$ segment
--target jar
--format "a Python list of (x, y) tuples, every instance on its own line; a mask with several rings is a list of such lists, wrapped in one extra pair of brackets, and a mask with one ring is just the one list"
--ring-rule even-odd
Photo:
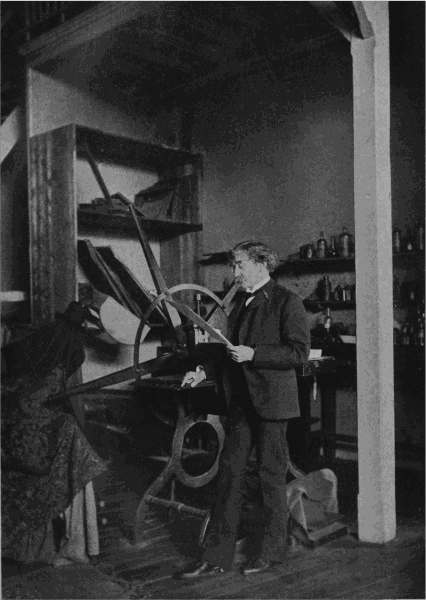
[(414, 250), (414, 242), (413, 238), (412, 231), (411, 229), (408, 229), (405, 239), (404, 243), (405, 249), (405, 251), (410, 252)]
[(344, 295), (344, 301), (349, 302), (352, 300), (351, 286), (349, 284), (345, 286), (343, 291)]
[(328, 276), (324, 276), (322, 280), (320, 282), (320, 287), (321, 299), (324, 301), (330, 301), (331, 299), (331, 284), (329, 279)]
[(349, 257), (350, 253), (350, 237), (348, 231), (346, 227), (343, 227), (342, 232), (339, 236), (339, 253), (340, 257), (347, 258)]
[(329, 258), (336, 258), (338, 253), (337, 252), (337, 243), (336, 236), (332, 236), (331, 239), (330, 246), (328, 254)]
[(339, 283), (334, 290), (333, 294), (335, 302), (336, 301), (341, 301), (343, 297), (343, 289), (341, 285)]
[(317, 258), (321, 259), (325, 259), (327, 256), (327, 242), (324, 237), (324, 233), (325, 232), (321, 231), (320, 236), (317, 242)]

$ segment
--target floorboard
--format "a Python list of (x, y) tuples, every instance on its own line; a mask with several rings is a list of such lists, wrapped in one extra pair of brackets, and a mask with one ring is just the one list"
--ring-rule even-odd
[[(191, 599), (246, 599), (345, 599), (349, 600), (374, 599), (425, 599), (424, 471), (397, 470), (396, 484), (397, 534), (395, 539), (384, 545), (373, 545), (359, 542), (356, 537), (356, 513), (358, 486), (357, 464), (349, 461), (337, 461), (332, 465), (317, 465), (331, 468), (337, 475), (339, 510), (349, 525), (351, 533), (313, 549), (298, 545), (290, 551), (285, 564), (274, 566), (269, 572), (245, 578), (239, 570), (244, 560), (243, 549), (237, 552), (235, 562), (231, 572), (191, 582), (180, 581), (175, 575), (196, 555), (202, 520), (184, 513), (171, 513), (154, 506), (145, 524), (145, 539), (134, 546), (131, 542), (131, 532), (139, 499), (158, 473), (158, 465), (134, 452), (133, 446), (128, 454), (123, 453), (111, 462), (109, 471), (95, 481), (95, 490), (99, 511), (99, 520), (101, 553), (97, 567), (97, 573), (107, 577), (111, 590), (114, 582), (122, 582), (129, 595), (107, 596), (119, 600), (124, 598)], [(208, 506), (214, 494), (214, 486), (209, 484), (204, 490), (177, 490), (179, 500), (199, 506)], [(68, 582), (62, 593), (56, 586), (54, 598), (86, 598), (70, 588)], [(43, 577), (48, 577), (50, 572), (43, 570)], [(96, 598), (103, 597), (100, 590)], [(53, 573), (52, 581), (58, 582)]]
[[(232, 572), (203, 579), (193, 583), (177, 580), (175, 575), (196, 553), (201, 520), (184, 514), (173, 515), (169, 523), (167, 513), (157, 508), (152, 508), (151, 517), (146, 523), (146, 541), (139, 544), (139, 550), (132, 549), (131, 545), (120, 552), (112, 537), (102, 556), (103, 566), (106, 572), (120, 579), (143, 584), (145, 598), (204, 599), (238, 599), (343, 598), (347, 599), (366, 598), (424, 598), (424, 474), (404, 469), (397, 472), (397, 506), (398, 528), (396, 539), (384, 546), (359, 543), (354, 535), (348, 535), (312, 550), (301, 546), (291, 552), (285, 565), (277, 565), (269, 572), (245, 578), (238, 570), (245, 556), (237, 554)], [(152, 480), (153, 474), (149, 469), (127, 464), (124, 469), (117, 467), (112, 470), (109, 480), (98, 486), (98, 494), (115, 494), (114, 500), (122, 502), (123, 522), (132, 523), (136, 504), (123, 498), (123, 488), (129, 496), (142, 492)], [(337, 461), (331, 466), (338, 478), (338, 495), (340, 512), (353, 524), (352, 531), (356, 531), (356, 510), (358, 487), (357, 464), (349, 461)], [(179, 499), (189, 503), (199, 502), (209, 505), (214, 488), (210, 485), (204, 490), (180, 490), (185, 494)], [(109, 505), (116, 508), (116, 502)]]

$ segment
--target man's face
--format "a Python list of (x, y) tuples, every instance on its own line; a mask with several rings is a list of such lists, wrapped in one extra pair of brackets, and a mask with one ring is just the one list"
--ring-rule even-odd
[(235, 280), (244, 288), (251, 288), (258, 283), (260, 283), (268, 274), (266, 264), (262, 263), (257, 263), (251, 260), (245, 252), (236, 252), (234, 260), (232, 264)]

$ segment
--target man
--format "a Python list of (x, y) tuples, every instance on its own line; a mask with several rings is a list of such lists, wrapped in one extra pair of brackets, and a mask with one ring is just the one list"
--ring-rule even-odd
[(190, 580), (230, 570), (233, 562), (242, 502), (242, 480), (246, 464), (255, 445), (263, 499), (264, 523), (260, 525), (257, 537), (253, 542), (254, 554), (242, 570), (245, 575), (266, 571), (272, 564), (284, 562), (287, 550), (287, 515), (286, 478), (288, 455), (286, 438), (287, 420), (299, 416), (299, 409), (295, 366), (309, 360), (310, 336), (305, 312), (301, 299), (292, 291), (275, 283), (269, 274), (276, 266), (276, 254), (263, 243), (248, 241), (237, 244), (230, 253), (235, 278), (247, 292), (237, 303), (228, 318), (228, 338), (233, 345), (214, 360), (199, 364), (195, 371), (187, 372), (181, 384), (195, 386), (208, 376), (221, 379), (229, 402), (228, 433), (220, 461), (217, 496), (211, 511), (211, 517), (203, 543), (199, 559), (177, 575), (182, 579)]

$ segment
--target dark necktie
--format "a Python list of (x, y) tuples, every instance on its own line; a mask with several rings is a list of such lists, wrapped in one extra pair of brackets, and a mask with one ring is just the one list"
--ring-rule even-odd
[(244, 301), (243, 302), (244, 306), (247, 306), (247, 301), (255, 297), (257, 293), (257, 291), (255, 292), (250, 292), (244, 291), (243, 294)]

